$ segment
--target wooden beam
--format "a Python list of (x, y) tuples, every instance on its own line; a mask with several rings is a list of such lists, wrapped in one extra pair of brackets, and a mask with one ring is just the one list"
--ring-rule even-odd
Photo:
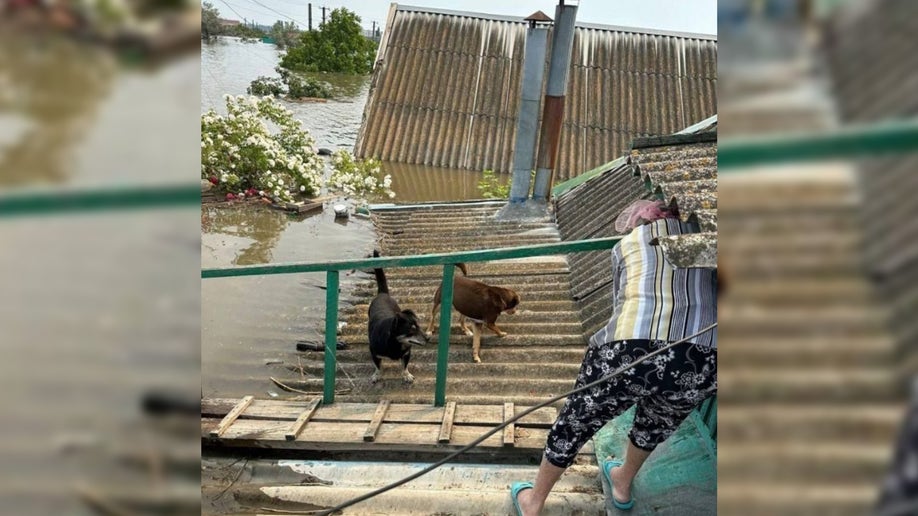
[(293, 424), (290, 429), (285, 435), (285, 439), (289, 441), (294, 441), (315, 413), (321, 400), (320, 398), (314, 398), (309, 404)]
[(216, 429), (210, 432), (210, 438), (219, 438), (233, 423), (252, 402), (254, 400), (254, 396), (246, 396), (224, 417)]
[(365, 432), (363, 438), (364, 442), (372, 442), (376, 440), (376, 435), (388, 409), (391, 403), (389, 400), (381, 400), (378, 405), (372, 419)]
[[(515, 431), (514, 424), (511, 423), (505, 427), (503, 433), (503, 446), (514, 446), (515, 442)], [(515, 416), (514, 403), (504, 403), (503, 416), (505, 423)]]
[(456, 402), (452, 401), (446, 404), (443, 415), (438, 441), (440, 443), (449, 443), (451, 438), (452, 428), (453, 426), (456, 408)]

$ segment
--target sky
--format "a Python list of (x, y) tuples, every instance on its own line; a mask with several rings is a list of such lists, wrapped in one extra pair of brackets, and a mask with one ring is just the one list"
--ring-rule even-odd
[[(717, 0), (580, 0), (576, 21), (602, 24), (708, 34), (717, 34)], [(224, 18), (237, 19), (246, 18), (264, 25), (271, 25), (280, 18), (286, 21), (296, 20), (304, 29), (307, 24), (307, 1), (293, 0), (208, 0), (216, 6)], [(539, 9), (553, 18), (557, 0), (535, 0), (521, 5), (516, 2), (496, 2), (492, 0), (410, 0), (402, 4), (465, 11), (526, 17)], [(384, 25), (391, 3), (383, 0), (318, 0), (312, 2), (314, 29), (321, 20), (321, 7), (334, 8), (345, 7), (361, 17), (363, 26), (369, 29), (374, 21), (379, 25)]]

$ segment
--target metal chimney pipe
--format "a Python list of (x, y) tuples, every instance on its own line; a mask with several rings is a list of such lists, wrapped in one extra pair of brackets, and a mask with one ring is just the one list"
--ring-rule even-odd
[(537, 22), (552, 21), (540, 11), (527, 18), (530, 26), (527, 30), (522, 71), (520, 108), (514, 150), (511, 186), (509, 197), (510, 204), (525, 202), (529, 197), (531, 185), (531, 172), (534, 168), (535, 150), (538, 136), (539, 118), (539, 108), (544, 75), (547, 44), (548, 27)]
[(556, 12), (548, 79), (546, 90), (538, 157), (533, 199), (547, 201), (551, 186), (564, 115), (564, 97), (566, 93), (572, 52), (577, 5), (567, 5), (561, 0), (556, 8)]

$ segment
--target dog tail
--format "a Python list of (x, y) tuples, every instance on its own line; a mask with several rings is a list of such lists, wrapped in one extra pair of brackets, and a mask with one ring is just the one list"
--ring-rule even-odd
[(453, 264), (458, 268), (459, 268), (463, 275), (464, 276), (468, 276), (468, 269), (466, 264), (464, 263), (455, 263), (457, 264)]
[[(377, 267), (374, 271), (378, 288), (378, 294), (388, 293), (388, 289), (387, 282), (383, 269)], [(374, 249), (373, 255), (374, 259), (380, 256), (379, 251)]]

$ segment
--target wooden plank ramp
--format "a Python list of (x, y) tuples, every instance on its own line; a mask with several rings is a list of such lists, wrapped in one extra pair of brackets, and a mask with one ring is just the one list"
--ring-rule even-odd
[[(204, 447), (235, 447), (239, 448), (333, 452), (364, 451), (449, 453), (470, 443), (506, 420), (529, 408), (512, 404), (478, 405), (449, 402), (445, 408), (424, 404), (401, 404), (383, 400), (378, 403), (338, 403), (322, 406), (319, 398), (305, 398), (282, 400), (247, 397), (240, 399), (210, 398), (202, 399), (202, 443)], [(557, 415), (556, 408), (546, 407), (538, 410), (489, 437), (470, 453), (490, 453), (509, 450), (515, 453), (541, 453), (549, 430)]]

